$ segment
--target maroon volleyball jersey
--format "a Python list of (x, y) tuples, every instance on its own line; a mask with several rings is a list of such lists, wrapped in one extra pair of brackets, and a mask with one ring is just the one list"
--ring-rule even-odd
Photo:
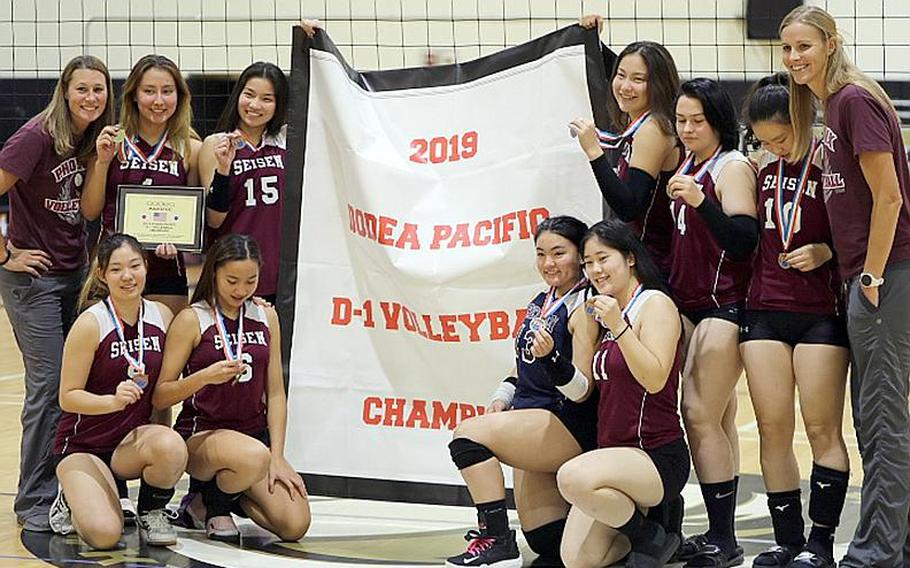
[[(187, 186), (188, 175), (183, 158), (167, 145), (158, 158), (147, 163), (137, 158), (133, 157), (121, 162), (117, 154), (111, 163), (108, 172), (104, 209), (102, 216), (103, 227), (108, 234), (113, 233), (118, 203), (118, 186), (124, 185), (169, 186)], [(147, 255), (148, 265), (148, 279), (175, 277), (185, 278), (183, 255), (178, 253), (176, 260), (164, 260), (152, 253)], [(144, 154), (149, 155), (153, 148), (139, 136), (135, 144)]]
[[(679, 418), (677, 394), (682, 358), (681, 348), (677, 349), (673, 364), (665, 385), (661, 391), (651, 394), (637, 381), (628, 366), (620, 348), (608, 333), (601, 342), (595, 355), (593, 365), (594, 375), (599, 391), (598, 421), (597, 425), (598, 447), (636, 447), (644, 449), (654, 449), (682, 438), (683, 434)], [(651, 298), (662, 293), (656, 290), (644, 290), (626, 314), (626, 320), (630, 325), (634, 323), (646, 302)]]
[(256, 293), (260, 295), (274, 295), (277, 290), (285, 180), (286, 136), (284, 127), (276, 136), (265, 135), (258, 149), (246, 144), (237, 150), (231, 169), (230, 183), (232, 201), (223, 224), (214, 232), (215, 238), (234, 233), (252, 236), (260, 246), (263, 259), (259, 282)]
[[(82, 452), (101, 454), (113, 451), (127, 434), (136, 428), (149, 423), (152, 410), (152, 396), (160, 371), (166, 331), (162, 316), (157, 303), (143, 299), (143, 359), (148, 380), (139, 400), (119, 411), (101, 415), (86, 415), (62, 411), (59, 421), (54, 446), (54, 453), (60, 455)], [(86, 391), (99, 395), (115, 394), (118, 384), (130, 378), (127, 373), (129, 365), (123, 353), (127, 353), (134, 358), (138, 358), (139, 348), (138, 325), (124, 325), (124, 342), (120, 339), (105, 303), (99, 302), (86, 310), (97, 319), (99, 330), (99, 341), (85, 386)]]
[[(645, 211), (639, 218), (629, 223), (636, 235), (640, 238), (657, 266), (664, 275), (669, 274), (670, 268), (670, 258), (672, 242), (673, 221), (669, 209), (669, 198), (666, 191), (668, 181), (676, 172), (659, 172), (655, 190)], [(626, 182), (631, 159), (633, 135), (623, 143), (622, 150), (617, 165), (617, 177)]]
[[(808, 273), (793, 268), (785, 269), (779, 265), (779, 255), (784, 252), (776, 211), (776, 197), (780, 159), (766, 151), (759, 160), (758, 191), (758, 216), (762, 228), (758, 253), (755, 258), (747, 302), (747, 308), (758, 310), (776, 310), (833, 315), (838, 313), (839, 284), (833, 259)], [(834, 249), (822, 189), (822, 159), (817, 152), (808, 171), (804, 190), (795, 219), (796, 227), (788, 252), (809, 244), (823, 243)], [(798, 182), (804, 162), (788, 163), (784, 161), (783, 182), (784, 204), (793, 204)], [(784, 205), (786, 215), (794, 205)]]
[[(243, 334), (242, 357), (248, 369), (236, 379), (222, 384), (205, 386), (184, 402), (174, 427), (184, 438), (203, 431), (218, 429), (230, 429), (254, 435), (267, 429), (265, 393), (270, 356), (270, 331), (265, 310), (251, 301), (246, 301), (243, 311)], [(222, 339), (215, 322), (215, 313), (206, 301), (191, 304), (199, 322), (201, 342), (192, 350), (184, 371), (184, 376), (188, 376), (226, 358)], [(224, 321), (230, 347), (236, 350), (237, 341), (238, 321), (225, 317)]]
[[(681, 198), (670, 201), (669, 207), (675, 224), (673, 233), (670, 279), (670, 286), (677, 304), (683, 312), (704, 310), (741, 302), (745, 299), (751, 272), (751, 258), (740, 261), (731, 260), (725, 250), (720, 247), (706, 223), (698, 212)], [(725, 166), (734, 161), (750, 162), (740, 151), (734, 150), (722, 153), (700, 180), (705, 197), (720, 204), (715, 189), (715, 184)], [(698, 172), (703, 164), (696, 164), (690, 169), (690, 173)]]

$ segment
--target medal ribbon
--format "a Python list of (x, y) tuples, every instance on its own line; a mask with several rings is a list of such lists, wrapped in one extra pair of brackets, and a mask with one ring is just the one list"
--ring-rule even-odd
[[(714, 164), (721, 155), (721, 146), (718, 146), (711, 158), (704, 162), (701, 168), (692, 176), (697, 184), (701, 179)], [(686, 175), (693, 166), (695, 161), (695, 154), (692, 152), (688, 152), (683, 162), (674, 175)]]
[(545, 302), (541, 310), (541, 318), (545, 319), (557, 311), (565, 302), (567, 298), (588, 284), (588, 280), (583, 276), (577, 283), (558, 300), (554, 302), (556, 291), (556, 289), (551, 287), (550, 290), (545, 298)]
[(168, 136), (166, 131), (152, 149), (150, 153), (147, 157), (142, 150), (138, 147), (139, 136), (137, 135), (132, 138), (125, 136), (118, 152), (118, 157), (122, 163), (134, 157), (144, 163), (149, 163), (157, 160), (165, 148)]
[(226, 328), (223, 314), (216, 304), (213, 310), (215, 317), (216, 330), (222, 341), (222, 348), (226, 358), (229, 361), (238, 361), (241, 359), (243, 347), (243, 331), (244, 305), (240, 307), (238, 319), (237, 334), (236, 351), (231, 347)]
[(137, 323), (138, 341), (138, 357), (134, 358), (128, 353), (127, 344), (125, 337), (124, 324), (111, 299), (107, 297), (104, 302), (111, 320), (120, 341), (124, 346), (122, 351), (123, 357), (127, 360), (129, 367), (138, 373), (145, 374), (144, 359), (144, 305), (140, 305), (139, 315)]
[(644, 291), (643, 287), (641, 283), (639, 283), (633, 292), (632, 296), (629, 302), (626, 307), (622, 309), (621, 315), (623, 320), (625, 320), (628, 313), (637, 302), (640, 298), (643, 291)]
[(777, 182), (775, 192), (775, 213), (778, 231), (783, 245), (784, 253), (788, 250), (796, 230), (799, 207), (807, 186), (808, 174), (818, 146), (817, 141), (813, 138), (810, 146), (809, 153), (805, 158), (797, 181), (797, 185), (789, 214), (785, 214), (784, 207), (786, 200), (783, 185), (785, 160), (782, 156), (778, 160)]
[(650, 111), (645, 111), (642, 115), (630, 124), (627, 127), (622, 133), (618, 134), (603, 130), (596, 129), (600, 141), (601, 148), (614, 149), (618, 147), (627, 139), (633, 136), (650, 116)]

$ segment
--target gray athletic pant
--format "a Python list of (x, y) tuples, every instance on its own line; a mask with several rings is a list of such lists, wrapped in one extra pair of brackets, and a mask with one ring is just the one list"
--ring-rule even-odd
[(35, 278), (25, 273), (13, 272), (0, 268), (0, 291), (25, 367), (25, 397), (21, 416), (22, 432), (18, 489), (14, 504), (14, 510), (19, 521), (26, 528), (36, 530), (48, 530), (48, 510), (56, 495), (57, 485), (52, 447), (60, 412), (58, 402), (61, 363), (65, 336), (75, 318), (78, 295), (85, 274), (84, 270), (50, 274)]
[(910, 411), (907, 406), (910, 375), (910, 262), (902, 262), (888, 267), (885, 272), (878, 308), (873, 307), (860, 290), (858, 278), (850, 284), (848, 300), (848, 329), (851, 346), (851, 388), (853, 419), (863, 463), (864, 479), (861, 492), (860, 516), (853, 539), (840, 566), (857, 568), (880, 567), (905, 567), (904, 547), (910, 548), (907, 543), (910, 508)]

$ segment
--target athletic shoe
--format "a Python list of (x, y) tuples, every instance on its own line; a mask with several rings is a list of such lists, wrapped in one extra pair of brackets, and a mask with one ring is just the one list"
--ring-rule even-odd
[(175, 524), (184, 528), (202, 530), (206, 528), (205, 517), (205, 510), (200, 493), (192, 492), (186, 494), (181, 500), (177, 510)]
[(177, 534), (169, 519), (168, 512), (164, 509), (156, 509), (137, 517), (137, 525), (139, 528), (140, 538), (146, 542), (146, 544), (156, 546), (167, 546), (176, 544), (177, 540)]
[(62, 488), (58, 488), (58, 493), (49, 511), (49, 525), (54, 533), (62, 535), (67, 535), (72, 533), (74, 529), (71, 517), (71, 513), (62, 490)]
[(753, 561), (753, 568), (787, 568), (798, 551), (786, 546), (776, 545), (760, 553)]
[(648, 523), (653, 523), (656, 530), (653, 539), (640, 547), (633, 543), (632, 548), (626, 559), (625, 564), (626, 568), (663, 568), (677, 550), (680, 543), (679, 537), (675, 534), (668, 534), (664, 527), (652, 521), (644, 521)]
[(135, 526), (138, 515), (138, 513), (133, 503), (129, 497), (119, 499), (124, 521), (124, 526)]
[(240, 535), (239, 531), (230, 514), (226, 515), (221, 515), (212, 517), (207, 520), (205, 526), (207, 538), (214, 540), (233, 542), (238, 540)]
[(798, 554), (788, 566), (787, 568), (834, 568), (837, 566), (833, 559), (829, 560), (823, 556), (814, 553), (808, 550), (804, 550)]
[(498, 537), (490, 536), (483, 530), (470, 530), (465, 536), (465, 540), (469, 542), (467, 551), (462, 554), (448, 558), (445, 565), (451, 568), (476, 567), (499, 568), (522, 568), (522, 558), (517, 545), (515, 531), (511, 529), (506, 537)]

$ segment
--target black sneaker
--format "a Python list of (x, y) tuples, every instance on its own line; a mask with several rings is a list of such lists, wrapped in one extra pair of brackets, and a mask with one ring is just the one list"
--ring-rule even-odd
[(787, 546), (775, 545), (757, 555), (753, 561), (753, 568), (787, 568), (798, 552), (798, 551)]
[(451, 568), (472, 567), (505, 568), (522, 568), (522, 558), (518, 548), (514, 529), (510, 530), (508, 536), (504, 537), (489, 536), (484, 530), (471, 530), (464, 537), (469, 542), (467, 551), (459, 555), (448, 558), (445, 565)]

